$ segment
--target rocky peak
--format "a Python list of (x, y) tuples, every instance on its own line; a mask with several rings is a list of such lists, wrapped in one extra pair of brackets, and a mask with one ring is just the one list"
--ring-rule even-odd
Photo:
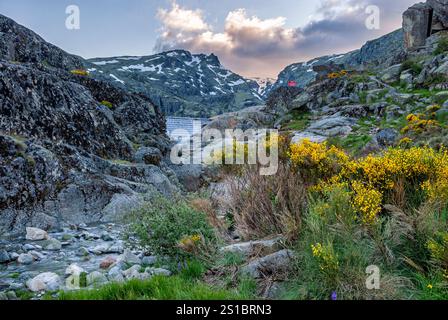
[(34, 32), (20, 25), (11, 19), (0, 14), (0, 59), (8, 61), (24, 63), (40, 63), (44, 65), (61, 69), (70, 70), (82, 68), (84, 64), (83, 59), (67, 53), (61, 49), (53, 45), (48, 43)]
[(186, 116), (208, 117), (227, 112), (239, 110), (243, 108), (257, 105), (262, 103), (262, 99), (258, 91), (258, 84), (254, 81), (246, 79), (222, 66), (217, 56), (213, 54), (193, 54), (184, 50), (173, 50), (149, 56), (133, 57), (116, 57), (91, 59), (92, 66), (89, 70), (92, 76), (99, 79), (110, 81), (116, 85), (131, 91), (139, 92), (148, 96), (154, 101), (159, 102), (166, 114)]

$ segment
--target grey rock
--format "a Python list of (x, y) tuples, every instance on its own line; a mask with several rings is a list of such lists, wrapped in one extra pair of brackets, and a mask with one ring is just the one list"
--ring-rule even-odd
[(135, 154), (134, 158), (135, 162), (153, 165), (159, 165), (162, 159), (162, 154), (160, 150), (156, 148), (150, 147), (141, 147)]
[(62, 249), (62, 245), (61, 242), (56, 239), (51, 238), (47, 240), (46, 239), (43, 243), (42, 241), (42, 246), (44, 250), (55, 251), (61, 250)]
[(268, 254), (272, 253), (278, 249), (280, 245), (282, 238), (274, 238), (276, 239), (267, 240), (251, 241), (249, 242), (237, 243), (227, 246), (221, 248), (220, 251), (224, 253), (230, 252), (231, 253), (236, 253), (241, 254), (247, 257), (254, 253), (263, 254)]
[(377, 141), (379, 145), (385, 147), (394, 145), (398, 137), (398, 133), (397, 131), (393, 129), (388, 128), (380, 131), (375, 136)]
[(118, 266), (114, 266), (116, 267), (113, 267), (109, 270), (108, 275), (109, 280), (113, 282), (123, 282), (124, 280), (124, 278), (120, 267)]
[(172, 272), (166, 269), (160, 268), (146, 268), (144, 272), (150, 275), (159, 276), (171, 276), (172, 274)]
[(30, 253), (28, 254), (31, 254), (35, 259), (36, 260), (43, 260), (45, 257), (45, 255), (40, 252), (33, 250), (28, 252)]
[(405, 45), (408, 50), (415, 50), (425, 46), (428, 36), (428, 29), (431, 22), (431, 14), (432, 16), (431, 7), (428, 5), (423, 3), (419, 3), (414, 5), (404, 12), (403, 17), (403, 27), (404, 33)]
[(39, 228), (27, 227), (26, 230), (26, 239), (32, 241), (38, 241), (48, 239), (48, 235), (47, 232)]
[(101, 239), (104, 241), (108, 241), (106, 242), (112, 241), (115, 239), (109, 234), (111, 233), (105, 232), (101, 234)]
[(92, 271), (94, 272), (89, 273), (86, 278), (88, 287), (89, 286), (97, 286), (102, 285), (108, 282), (108, 280), (106, 276), (102, 273), (97, 271)]
[(84, 247), (79, 248), (76, 252), (76, 255), (81, 257), (85, 257), (89, 255), (90, 253), (88, 249)]
[(427, 5), (431, 7), (434, 11), (434, 21), (435, 23), (439, 22), (442, 26), (443, 28), (448, 29), (448, 1), (446, 0), (427, 0)]
[(11, 260), (10, 256), (6, 250), (0, 250), (0, 264), (9, 262)]
[(295, 255), (293, 251), (289, 250), (283, 250), (272, 254), (255, 260), (244, 266), (241, 270), (242, 274), (248, 275), (253, 278), (261, 278), (265, 275), (275, 274), (287, 271), (291, 268), (291, 263)]
[(141, 260), (141, 264), (145, 266), (149, 266), (154, 265), (157, 261), (157, 257), (155, 256), (144, 256)]
[(85, 272), (85, 270), (81, 267), (75, 263), (72, 263), (70, 266), (69, 265), (65, 271), (65, 275), (71, 275), (78, 276)]
[(401, 64), (396, 64), (398, 65), (394, 65), (381, 72), (381, 80), (387, 83), (389, 83), (397, 81), (399, 79), (401, 68)]
[(33, 263), (34, 261), (34, 257), (30, 254), (26, 253), (28, 254), (20, 254), (17, 260), (17, 262), (24, 265), (28, 265)]
[(26, 284), (29, 290), (33, 292), (48, 291), (55, 291), (59, 289), (61, 285), (61, 281), (60, 277), (56, 274), (51, 272), (48, 272), (40, 274), (39, 275), (29, 280), (28, 280)]
[(0, 301), (4, 301), (9, 300), (7, 294), (3, 292), (0, 292)]
[(118, 261), (127, 264), (141, 265), (141, 259), (130, 251), (130, 250), (125, 249), (123, 254), (118, 257)]

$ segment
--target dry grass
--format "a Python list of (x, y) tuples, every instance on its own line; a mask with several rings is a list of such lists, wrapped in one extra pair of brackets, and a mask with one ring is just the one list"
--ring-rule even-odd
[(246, 168), (241, 175), (230, 181), (230, 190), (231, 198), (230, 209), (235, 221), (235, 227), (239, 234), (245, 239), (258, 239), (270, 236), (281, 234), (288, 240), (294, 240), (298, 237), (302, 222), (302, 214), (305, 209), (307, 196), (305, 187), (298, 175), (292, 173), (287, 165), (280, 165), (278, 172), (275, 176), (260, 176), (258, 170), (251, 168)]

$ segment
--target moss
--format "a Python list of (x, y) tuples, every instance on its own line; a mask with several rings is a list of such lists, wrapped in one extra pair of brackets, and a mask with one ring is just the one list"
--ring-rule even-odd
[(81, 76), (85, 77), (89, 75), (89, 72), (87, 70), (81, 69), (77, 69), (69, 71), (74, 75)]
[(110, 109), (114, 108), (113, 107), (113, 104), (110, 102), (106, 100), (102, 100), (100, 104), (109, 108)]

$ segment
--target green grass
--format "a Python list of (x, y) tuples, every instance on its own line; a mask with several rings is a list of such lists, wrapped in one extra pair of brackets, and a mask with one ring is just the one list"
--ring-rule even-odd
[(328, 140), (329, 144), (336, 146), (345, 150), (355, 155), (357, 155), (372, 139), (371, 135), (365, 134), (361, 134), (359, 135), (355, 134), (351, 134), (346, 137), (333, 137)]
[(165, 276), (156, 276), (146, 281), (133, 280), (122, 284), (116, 283), (109, 284), (99, 289), (91, 290), (83, 290), (71, 292), (60, 292), (58, 299), (61, 300), (234, 300), (249, 299), (250, 286), (247, 282), (237, 290), (228, 290), (213, 287), (196, 280), (188, 280), (181, 276), (163, 277)]
[(289, 121), (289, 122), (285, 124), (283, 129), (289, 131), (287, 130), (300, 131), (305, 129), (309, 126), (310, 122), (310, 113), (304, 113), (294, 112), (292, 116), (294, 117)]

